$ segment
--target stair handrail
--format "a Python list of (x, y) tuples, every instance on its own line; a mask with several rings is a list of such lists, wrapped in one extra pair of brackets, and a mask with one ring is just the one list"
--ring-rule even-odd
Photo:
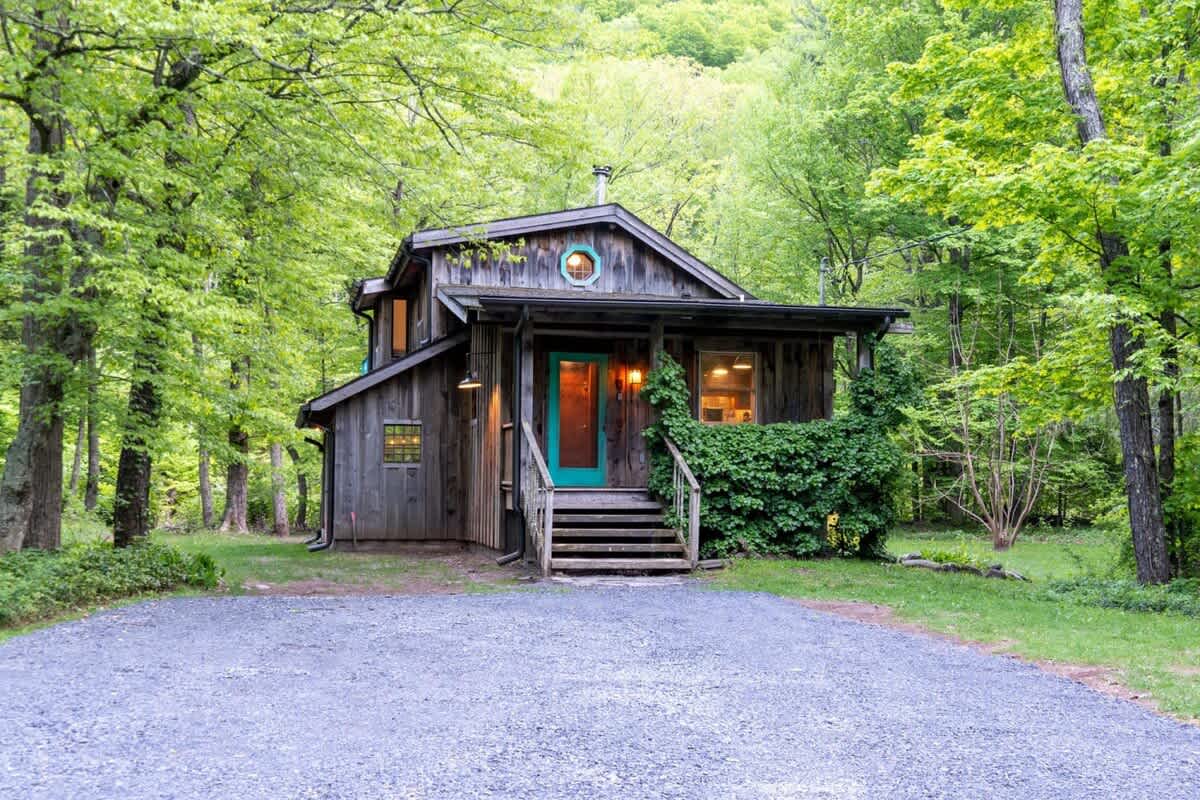
[(685, 549), (692, 569), (698, 565), (699, 545), (700, 505), (701, 487), (679, 449), (671, 439), (664, 435), (663, 440), (673, 460), (673, 486), (674, 490), (673, 507), (676, 525), (676, 536)]
[(521, 485), (523, 513), (527, 532), (532, 543), (542, 575), (549, 575), (551, 567), (552, 542), (553, 538), (554, 484), (529, 422), (523, 419), (521, 426), (523, 439), (529, 454)]

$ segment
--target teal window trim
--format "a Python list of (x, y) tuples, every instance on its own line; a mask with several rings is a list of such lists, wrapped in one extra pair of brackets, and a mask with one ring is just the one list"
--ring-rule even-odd
[[(579, 487), (603, 487), (606, 483), (606, 401), (608, 385), (608, 358), (607, 354), (567, 352), (550, 352), (549, 357), (549, 373), (547, 436), (549, 470), (556, 485)], [(597, 466), (593, 468), (564, 468), (560, 466), (559, 437), (560, 432), (559, 395), (559, 363), (563, 361), (592, 361), (598, 364), (599, 392), (597, 406)]]
[[(602, 272), (602, 260), (599, 255), (591, 246), (579, 243), (569, 245), (560, 258), (560, 271), (563, 277), (571, 284), (575, 286), (589, 286), (598, 280)], [(570, 256), (577, 252), (586, 254), (593, 262), (594, 270), (587, 279), (577, 279), (571, 276), (567, 267), (567, 261)]]

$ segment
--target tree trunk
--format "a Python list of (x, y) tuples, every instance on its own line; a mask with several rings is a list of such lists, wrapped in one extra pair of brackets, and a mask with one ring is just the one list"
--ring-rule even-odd
[[(235, 531), (244, 533), (248, 531), (248, 467), (249, 435), (238, 421), (233, 421), (226, 436), (235, 456), (228, 466), (227, 473), (225, 506), (220, 527), (221, 532)], [(241, 391), (249, 379), (249, 360), (234, 360), (231, 365), (230, 387), (233, 392)]]
[(308, 490), (307, 477), (302, 468), (300, 456), (294, 445), (287, 445), (287, 451), (296, 470), (298, 497), (295, 525), (297, 529), (302, 531), (307, 530), (307, 516)]
[(68, 495), (74, 497), (78, 490), (82, 466), (82, 457), (85, 445), (86, 427), (86, 409), (80, 416), (78, 422), (73, 455), (73, 459), (69, 482)]
[(199, 489), (202, 519), (202, 526), (206, 529), (211, 529), (213, 525), (213, 502), (210, 472), (211, 457), (206, 447), (201, 446), (199, 452)]
[(100, 475), (100, 452), (97, 387), (95, 373), (95, 354), (93, 349), (89, 354), (89, 375), (87, 407), (87, 471), (85, 484), (84, 503), (85, 510), (92, 511), (97, 507)]
[(270, 454), (273, 502), (273, 535), (284, 537), (290, 534), (287, 510), (284, 477), (282, 472), (283, 466), (282, 445), (278, 443), (272, 443), (270, 447)]
[[(20, 414), (17, 432), (7, 452), (0, 488), (0, 552), (24, 548), (55, 549), (60, 545), (62, 497), (62, 447), (63, 423), (59, 408), (63, 395), (62, 377), (54, 367), (42, 366), (25, 375), (20, 395)], [(26, 350), (41, 351), (45, 341), (36, 329), (41, 327), (26, 320)]]
[[(26, 226), (32, 231), (25, 249), (23, 265), (29, 276), (22, 297), (28, 308), (22, 322), (22, 345), (29, 364), (21, 377), (18, 430), (8, 449), (0, 482), (0, 552), (24, 548), (57, 549), (61, 538), (63, 430), (61, 404), (64, 396), (65, 368), (61, 361), (72, 341), (69, 321), (53, 320), (41, 310), (44, 303), (63, 294), (63, 266), (56, 255), (63, 240), (61, 221), (35, 213), (32, 209), (45, 204), (63, 207), (70, 201), (60, 192), (61, 175), (44, 172), (37, 160), (26, 181)], [(52, 156), (63, 149), (65, 124), (55, 109), (56, 89), (52, 77), (46, 81), (46, 107), (31, 110), (27, 152), (36, 156)], [(49, 57), (50, 42), (39, 38), (35, 46)]]
[[(1174, 385), (1179, 375), (1179, 348), (1172, 344), (1166, 351), (1163, 372), (1167, 387), (1160, 392), (1157, 403), (1159, 440), (1158, 473), (1164, 507), (1171, 496), (1176, 470), (1176, 406), (1179, 394)], [(1186, 554), (1182, 539), (1182, 523), (1164, 512), (1165, 526), (1169, 560), (1174, 574), (1178, 576), (1187, 572)], [(1177, 325), (1175, 308), (1168, 306), (1160, 314), (1160, 323), (1173, 341), (1177, 335)], [(1169, 286), (1172, 278), (1171, 255), (1171, 244), (1165, 241), (1160, 247), (1165, 277)]]
[(142, 322), (146, 329), (135, 357), (139, 369), (131, 386), (119, 460), (113, 507), (114, 546), (125, 547), (148, 534), (151, 522), (150, 497), (152, 458), (150, 450), (152, 439), (161, 419), (162, 401), (158, 380), (161, 373), (161, 338), (158, 334), (165, 321), (162, 313), (154, 311)]
[[(1131, 373), (1143, 344), (1127, 323), (1117, 323), (1109, 332), (1111, 358), (1115, 374), (1114, 400), (1123, 454), (1126, 489), (1138, 578), (1140, 583), (1163, 583), (1170, 579), (1170, 567), (1167, 556), (1162, 504), (1154, 447), (1148, 388), (1145, 380)], [(1106, 130), (1086, 60), (1081, 0), (1055, 0), (1057, 51), (1065, 97), (1075, 113), (1078, 133), (1083, 145), (1106, 138)], [(1125, 240), (1119, 235), (1098, 225), (1095, 235), (1101, 250), (1100, 265), (1102, 275), (1110, 289), (1117, 289), (1123, 284), (1121, 272), (1129, 253)]]
[[(963, 314), (963, 301), (961, 291), (956, 278), (956, 286), (948, 298), (948, 320), (950, 337), (949, 348), (949, 366), (952, 374), (958, 376), (965, 363), (962, 326)], [(961, 503), (966, 501), (960, 495), (958, 503), (948, 497), (943, 503), (943, 512), (952, 525), (961, 526), (967, 520)], [(960, 274), (964, 275), (968, 272), (969, 262), (964, 248), (954, 247), (949, 250), (950, 262), (958, 268)], [(962, 479), (962, 464), (950, 461), (946, 466), (953, 480), (958, 484)], [(956, 216), (946, 221), (952, 226), (957, 226), (961, 223)]]
[(239, 532), (247, 532), (248, 472), (247, 454), (249, 437), (245, 431), (236, 425), (229, 430), (228, 440), (236, 455), (227, 467), (227, 475), (225, 505), (220, 528), (222, 532), (234, 531)]

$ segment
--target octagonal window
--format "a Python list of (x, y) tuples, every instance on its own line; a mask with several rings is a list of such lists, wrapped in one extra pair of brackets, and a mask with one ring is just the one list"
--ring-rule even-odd
[(594, 249), (587, 245), (577, 244), (569, 247), (563, 254), (561, 260), (561, 272), (568, 282), (577, 286), (586, 286), (592, 284), (599, 278), (601, 271), (601, 259)]

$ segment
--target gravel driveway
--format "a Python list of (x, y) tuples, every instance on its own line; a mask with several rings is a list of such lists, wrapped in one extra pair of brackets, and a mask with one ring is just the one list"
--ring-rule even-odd
[(482, 596), (170, 599), (131, 606), (23, 636), (0, 646), (0, 797), (84, 800), (304, 798), (735, 798), (1187, 798), (1200, 798), (1200, 732), (1017, 662), (940, 641), (832, 617), (771, 596), (675, 587), (537, 590)]

